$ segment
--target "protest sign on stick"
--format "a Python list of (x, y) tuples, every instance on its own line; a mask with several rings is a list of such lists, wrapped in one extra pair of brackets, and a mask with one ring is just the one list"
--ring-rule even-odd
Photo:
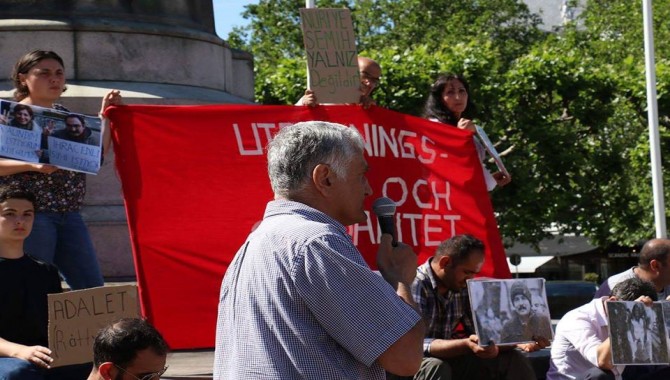
[(308, 86), (316, 95), (320, 103), (358, 103), (360, 96), (360, 77), (357, 60), (357, 53), (355, 37), (350, 11), (345, 8), (339, 9), (317, 8), (302, 8), (300, 11), (304, 45), (306, 51), (309, 81)]

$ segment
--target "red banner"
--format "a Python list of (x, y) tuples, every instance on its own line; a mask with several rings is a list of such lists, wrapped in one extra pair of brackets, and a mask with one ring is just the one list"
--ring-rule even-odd
[[(318, 107), (221, 105), (217, 106), (125, 106), (109, 109), (118, 171), (122, 183), (143, 313), (163, 334), (173, 349), (213, 347), (220, 284), (228, 264), (255, 224), (261, 221), (267, 202), (273, 198), (266, 167), (265, 146), (279, 128), (301, 121), (326, 120), (356, 127), (366, 140), (366, 156), (370, 169), (368, 178), (374, 193), (367, 201), (366, 208), (379, 196), (386, 196), (397, 202), (396, 222), (400, 241), (412, 245), (421, 263), (430, 257), (439, 243), (455, 234), (470, 233), (484, 241), (487, 248), (482, 276), (508, 278), (510, 274), (471, 133), (437, 123), (376, 107), (366, 110), (358, 106), (335, 105)], [(375, 267), (376, 245), (380, 236), (376, 218), (373, 213), (366, 223), (348, 227), (353, 240), (371, 267)]]

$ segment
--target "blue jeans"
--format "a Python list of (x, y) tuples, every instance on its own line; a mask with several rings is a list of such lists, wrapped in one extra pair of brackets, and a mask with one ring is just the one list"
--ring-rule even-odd
[(45, 380), (45, 371), (25, 360), (14, 358), (4, 357), (0, 357), (0, 380)]
[(79, 212), (56, 213), (52, 212), (36, 212), (32, 231), (25, 242), (25, 252), (38, 259), (56, 265), (70, 287), (74, 290), (102, 286), (104, 282), (88, 230)]
[(0, 357), (0, 380), (62, 380), (83, 379), (87, 378), (91, 371), (92, 367), (92, 363), (72, 365), (55, 368), (48, 370), (42, 369), (31, 363), (25, 360), (14, 358), (4, 357)]

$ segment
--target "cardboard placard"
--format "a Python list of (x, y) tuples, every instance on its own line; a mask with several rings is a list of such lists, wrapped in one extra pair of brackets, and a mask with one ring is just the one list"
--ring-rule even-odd
[(128, 317), (139, 317), (137, 285), (123, 285), (121, 286), (107, 286), (48, 295), (49, 317), (48, 340), (54, 361), (52, 367), (91, 362), (93, 355), (92, 348), (94, 339), (101, 328), (121, 318)]
[(358, 104), (360, 97), (360, 77), (357, 60), (357, 53), (355, 37), (350, 10), (345, 8), (338, 9), (320, 8), (300, 8), (304, 44), (307, 57), (309, 87), (316, 95), (319, 103), (343, 104), (350, 103)]

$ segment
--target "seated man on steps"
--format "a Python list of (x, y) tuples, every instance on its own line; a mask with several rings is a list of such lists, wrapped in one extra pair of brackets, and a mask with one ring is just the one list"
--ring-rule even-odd
[(87, 380), (138, 380), (159, 380), (169, 367), (165, 366), (168, 346), (158, 331), (145, 320), (137, 318), (125, 318), (102, 329), (96, 337), (93, 345), (94, 367)]

